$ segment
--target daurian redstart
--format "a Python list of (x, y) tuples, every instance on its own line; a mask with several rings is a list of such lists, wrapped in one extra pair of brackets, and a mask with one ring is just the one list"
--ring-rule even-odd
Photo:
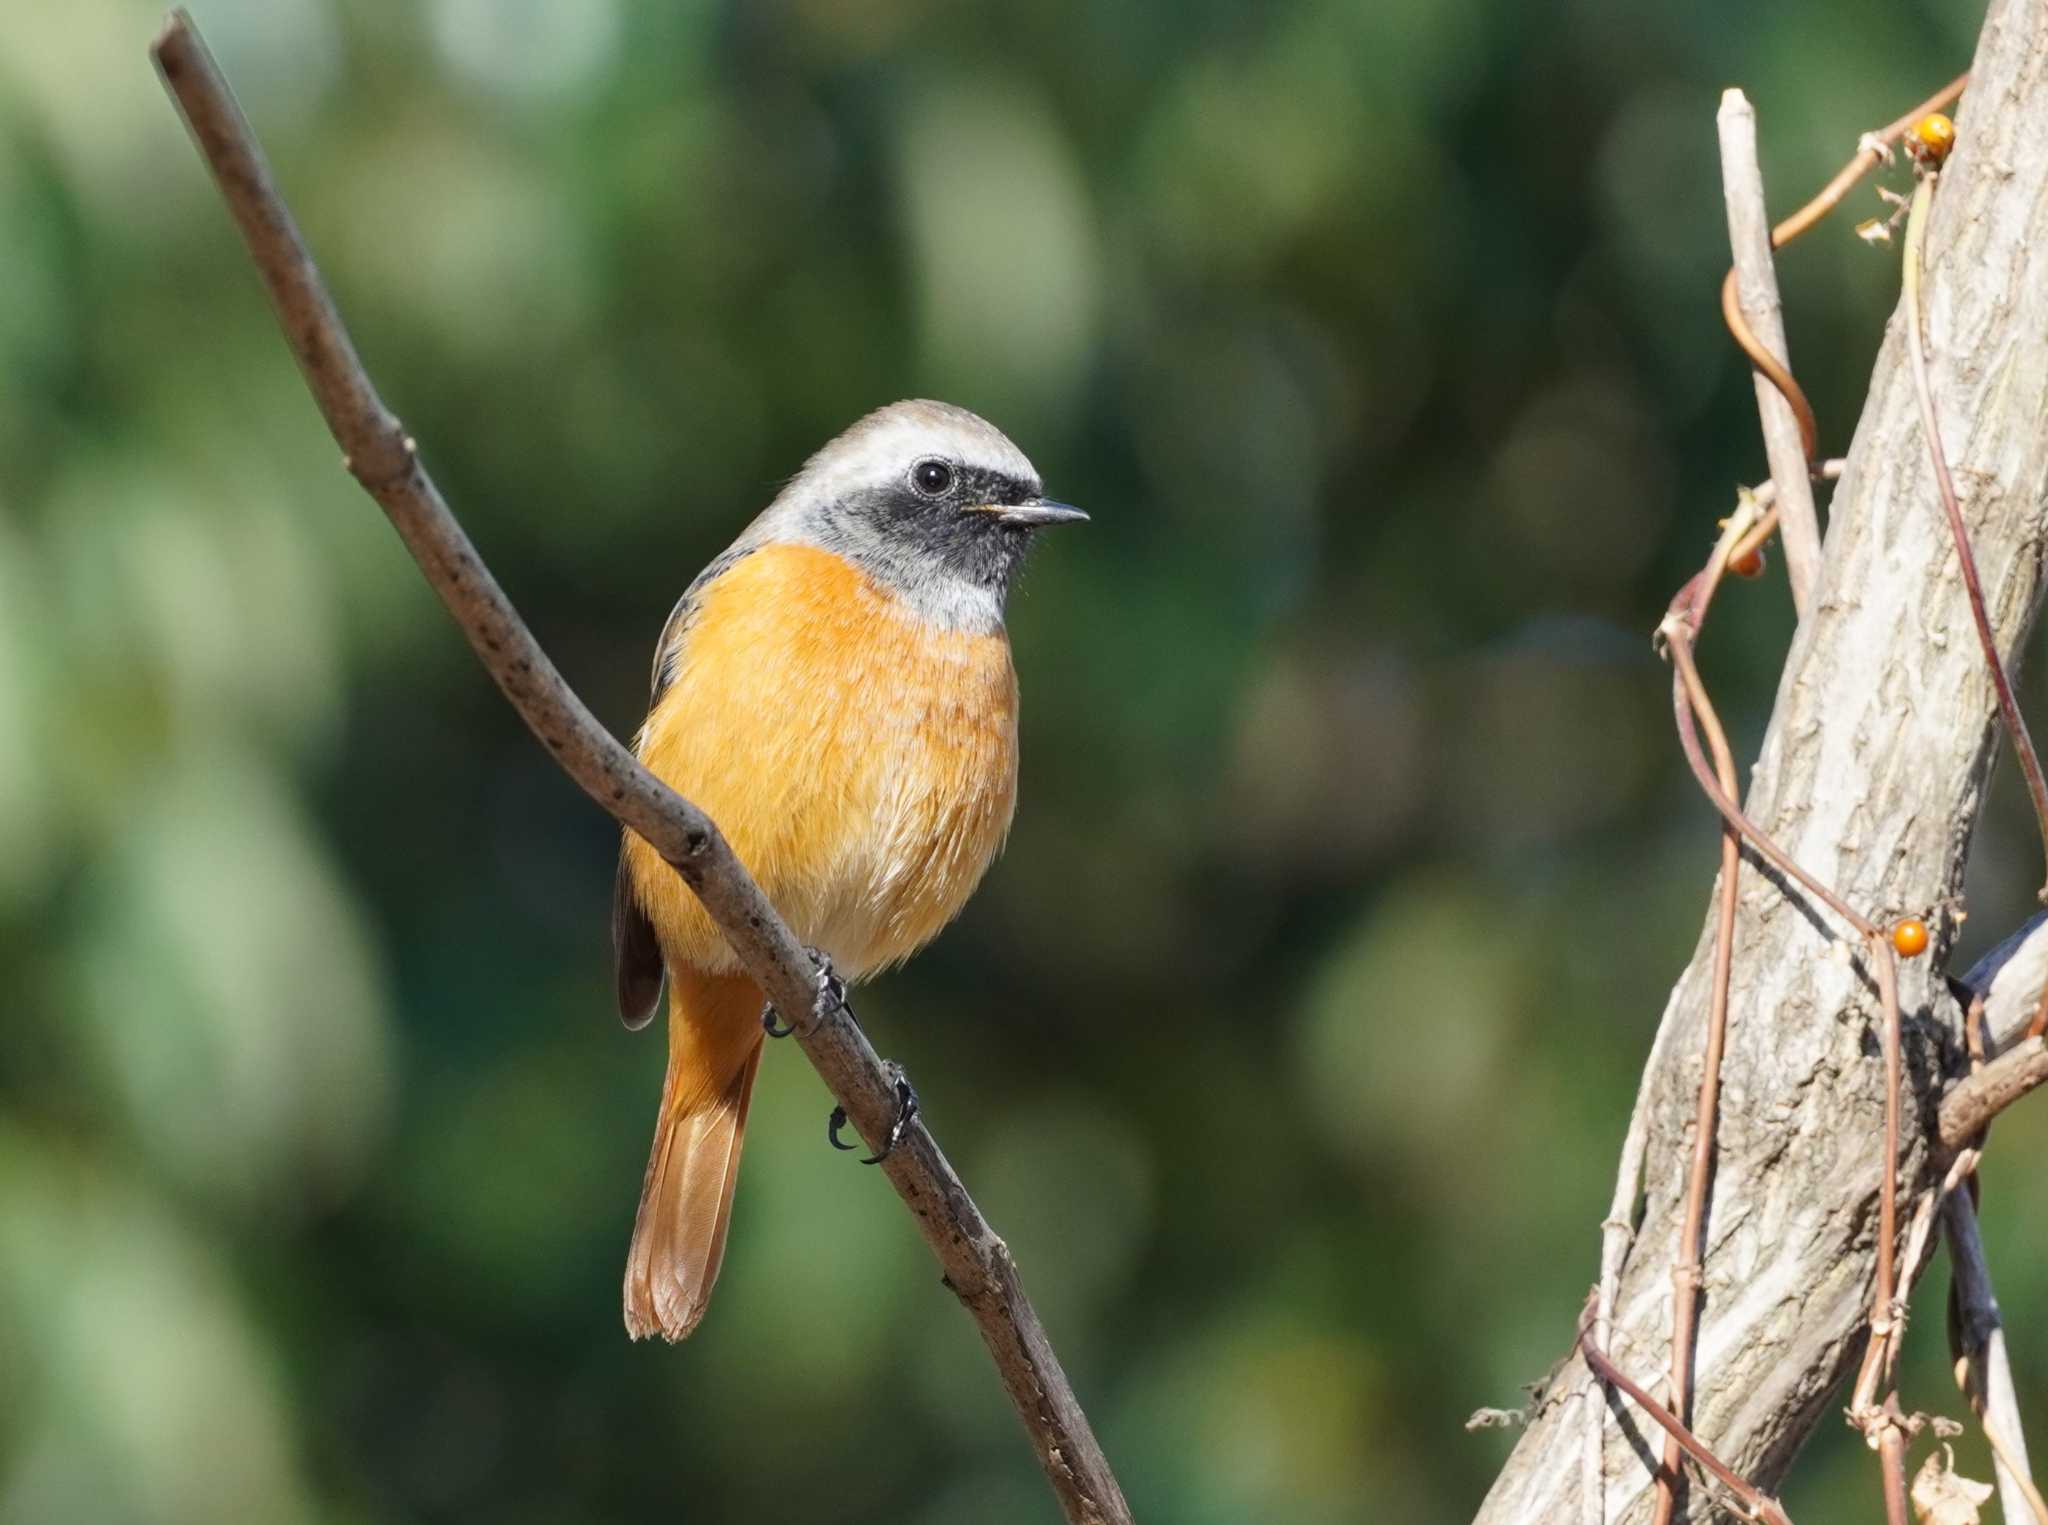
[[(944, 403), (906, 400), (870, 414), (814, 455), (760, 516), (690, 584), (663, 628), (654, 659), (650, 711), (635, 744), (644, 764), (710, 815), (794, 931), (847, 979), (861, 979), (911, 955), (959, 912), (1002, 844), (1014, 812), (1017, 760), (1018, 690), (1003, 621), (1006, 594), (1037, 529), (1087, 516), (1045, 498), (1034, 467), (1004, 435), (975, 415)], [(650, 1021), (667, 979), (670, 1055), (625, 1275), (624, 1319), (631, 1336), (687, 1337), (701, 1319), (722, 1262), (747, 1110), (763, 1046), (763, 996), (679, 876), (640, 837), (625, 833), (612, 911), (619, 1013), (632, 1028)]]

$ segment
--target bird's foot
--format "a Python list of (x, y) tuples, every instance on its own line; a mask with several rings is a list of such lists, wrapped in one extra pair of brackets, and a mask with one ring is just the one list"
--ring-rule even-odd
[[(809, 946), (806, 950), (815, 965), (816, 992), (813, 999), (812, 1016), (814, 1021), (821, 1020), (832, 1009), (845, 1007), (847, 985), (836, 973), (830, 958), (822, 949)], [(794, 1024), (783, 1023), (773, 1001), (764, 1003), (760, 1024), (770, 1038), (785, 1038), (795, 1031)]]
[[(918, 1097), (902, 1066), (894, 1060), (884, 1060), (897, 1100), (897, 1112), (881, 1147), (874, 1155), (862, 1158), (861, 1164), (876, 1165), (888, 1158), (901, 1143), (919, 1110)], [(844, 1107), (835, 1106), (828, 1122), (828, 1140), (834, 1149), (850, 1152), (859, 1146), (840, 1140), (840, 1131), (848, 1122)]]
[(813, 1004), (813, 1016), (820, 1020), (834, 1008), (846, 1008), (847, 983), (838, 976), (830, 958), (822, 949), (810, 948), (809, 952), (816, 966), (816, 991)]

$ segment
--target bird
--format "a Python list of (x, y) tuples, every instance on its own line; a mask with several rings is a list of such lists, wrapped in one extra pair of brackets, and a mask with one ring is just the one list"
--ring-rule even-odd
[[(943, 402), (908, 399), (871, 412), (815, 453), (755, 520), (687, 586), (656, 642), (648, 713), (634, 743), (643, 765), (710, 815), (779, 913), (819, 960), (824, 979), (863, 980), (911, 956), (959, 913), (1007, 838), (1016, 802), (1019, 691), (1004, 622), (1006, 598), (1038, 530), (1089, 516), (1045, 497), (1038, 471), (1007, 437), (973, 412)], [(617, 1010), (629, 1029), (646, 1025), (668, 993), (668, 1064), (624, 1276), (624, 1319), (629, 1336), (683, 1339), (700, 1324), (723, 1259), (748, 1110), (771, 1013), (761, 991), (680, 877), (642, 837), (623, 831), (612, 913)]]

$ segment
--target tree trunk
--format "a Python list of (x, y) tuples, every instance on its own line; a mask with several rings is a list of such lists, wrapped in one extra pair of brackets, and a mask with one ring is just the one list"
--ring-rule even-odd
[[(1877, 997), (1845, 928), (1744, 855), (1715, 1178), (1705, 1239), (1693, 1423), (1723, 1460), (1773, 1490), (1813, 1426), (1842, 1407), (1837, 1391), (1867, 1341), (1885, 1108)], [(1833, 508), (1817, 602), (1794, 640), (1749, 795), (1748, 813), (1803, 865), (1874, 919), (1935, 908), (1961, 891), (1965, 857), (1997, 742), (1995, 709), (1936, 492), (1911, 384), (1902, 315), (1894, 315)], [(2048, 4), (1994, 0), (1929, 226), (1926, 331), (1937, 410), (2001, 648), (2012, 660), (2039, 609), (2048, 499)], [(1609, 1354), (1654, 1391), (1668, 1362), (1675, 1260), (1700, 1070), (1713, 938), (1712, 918), (1672, 995), (1643, 1085), (1648, 1127), (1640, 1224), (1621, 1282)], [(1483, 1525), (1647, 1520), (1661, 1433), (1624, 1401), (1600, 1397), (1577, 1360), (1562, 1369), (1478, 1514)], [(1900, 966), (1907, 1069), (1899, 1224), (1907, 1226), (1929, 1190), (1935, 1097), (1957, 1065), (1959, 1017), (1928, 957)], [(1605, 1512), (1591, 1512), (1586, 1434), (1596, 1408), (1604, 1415), (1600, 1476)], [(1687, 1490), (1689, 1518), (1709, 1518), (1710, 1499), (1697, 1484)], [(1938, 1320), (1923, 1319), (1912, 1337), (1937, 1338)], [(1711, 682), (1712, 624), (1703, 643)]]

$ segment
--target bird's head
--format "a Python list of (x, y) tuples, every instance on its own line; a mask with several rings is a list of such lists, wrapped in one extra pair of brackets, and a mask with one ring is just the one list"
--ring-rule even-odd
[(844, 555), (930, 617), (954, 628), (991, 629), (1000, 626), (1005, 595), (1038, 529), (1088, 518), (1082, 511), (1045, 498), (1036, 468), (1006, 436), (972, 412), (940, 402), (915, 400), (895, 403), (865, 417), (813, 455), (764, 515), (762, 527), (777, 536), (807, 541)]

